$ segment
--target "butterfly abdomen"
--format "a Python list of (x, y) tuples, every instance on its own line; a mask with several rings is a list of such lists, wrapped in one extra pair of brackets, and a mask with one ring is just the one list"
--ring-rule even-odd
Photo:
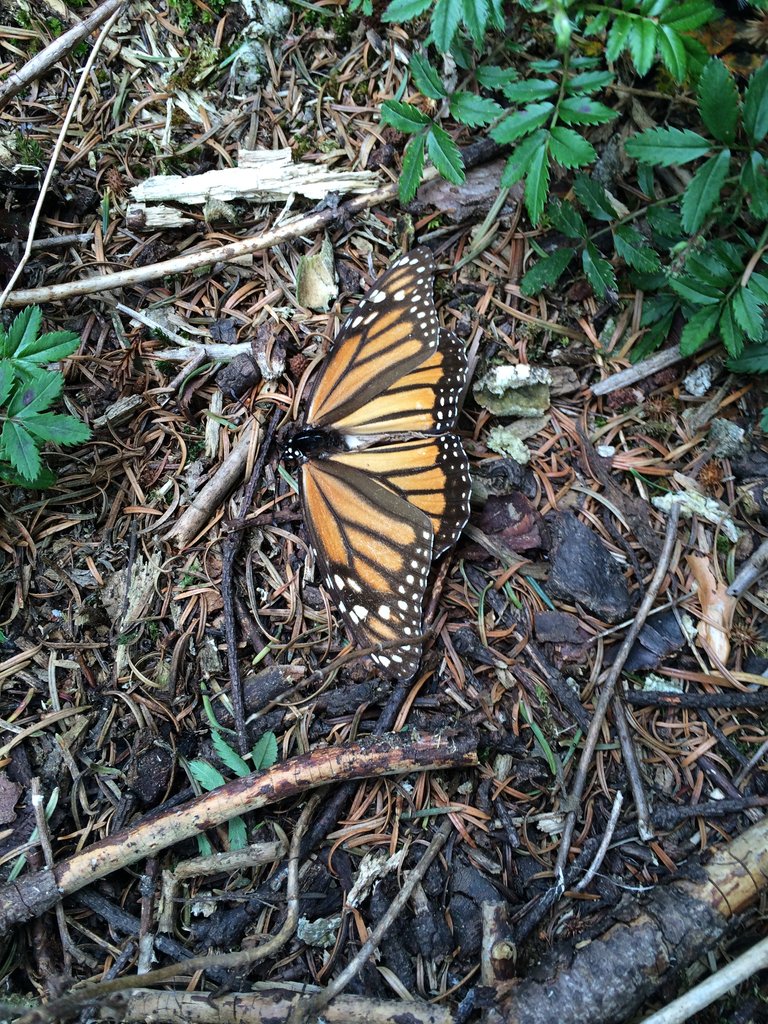
[(342, 437), (337, 431), (318, 428), (305, 428), (291, 437), (283, 452), (283, 458), (301, 465), (313, 458), (318, 458), (341, 451), (345, 448)]

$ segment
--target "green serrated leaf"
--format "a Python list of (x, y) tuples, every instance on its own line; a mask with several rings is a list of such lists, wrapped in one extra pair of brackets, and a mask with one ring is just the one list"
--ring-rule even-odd
[(16, 359), (35, 364), (50, 363), (65, 358), (73, 353), (78, 347), (80, 343), (80, 338), (76, 333), (69, 331), (50, 332), (35, 338), (27, 338), (29, 331), (25, 331), (24, 337), (15, 354)]
[(480, 85), (490, 90), (499, 90), (513, 82), (519, 77), (517, 71), (511, 68), (505, 68), (494, 65), (481, 66), (476, 69), (475, 76)]
[(401, 23), (417, 17), (431, 6), (432, 0), (392, 0), (382, 15), (382, 21), (389, 22), (396, 22)]
[(249, 774), (250, 770), (249, 766), (243, 759), (227, 742), (218, 730), (212, 730), (211, 735), (212, 746), (220, 759), (236, 776), (243, 777)]
[(730, 289), (734, 282), (734, 275), (741, 276), (743, 268), (739, 261), (735, 266), (727, 258), (727, 253), (723, 253), (713, 242), (708, 248), (699, 252), (692, 252), (687, 259), (685, 268), (688, 275), (693, 278), (717, 289), (724, 293)]
[(404, 205), (413, 199), (422, 180), (424, 161), (424, 151), (425, 139), (423, 134), (411, 138), (406, 145), (403, 155), (401, 173), (398, 188), (399, 199)]
[(544, 137), (544, 142), (533, 153), (527, 170), (525, 182), (524, 199), (532, 225), (536, 226), (540, 219), (547, 199), (549, 180), (549, 164), (548, 160), (549, 134), (541, 131), (540, 135)]
[(579, 240), (587, 238), (588, 232), (585, 222), (571, 202), (555, 200), (550, 205), (548, 209), (549, 219), (554, 228), (572, 239)]
[(427, 135), (426, 142), (427, 153), (430, 159), (441, 175), (447, 180), (454, 184), (461, 184), (465, 179), (462, 156), (459, 149), (445, 130), (436, 125), (432, 125)]
[(432, 36), (439, 51), (445, 53), (449, 51), (460, 23), (462, 14), (462, 0), (436, 0), (431, 19)]
[(467, 92), (455, 92), (450, 98), (450, 112), (456, 121), (474, 127), (491, 123), (503, 113), (503, 108), (493, 100)]
[(43, 413), (27, 417), (22, 414), (16, 418), (38, 441), (48, 441), (65, 446), (83, 443), (90, 438), (91, 432), (87, 425), (67, 414)]
[(762, 67), (750, 77), (744, 96), (743, 111), (742, 116), (745, 130), (751, 141), (755, 143), (761, 142), (768, 132), (768, 63), (764, 63)]
[(658, 33), (657, 25), (652, 21), (643, 19), (635, 21), (631, 27), (628, 39), (629, 49), (637, 74), (642, 77), (646, 75), (650, 69), (656, 52)]
[(668, 128), (656, 127), (642, 132), (627, 140), (625, 147), (627, 154), (642, 163), (663, 166), (668, 166), (684, 164), (708, 155), (711, 151), (712, 145), (706, 138), (688, 129)]
[(487, 0), (463, 0), (463, 21), (475, 45), (479, 49), (483, 42), (490, 15), (490, 10)]
[(712, 135), (721, 142), (731, 145), (735, 138), (739, 112), (738, 92), (734, 79), (722, 61), (712, 58), (704, 68), (699, 78), (698, 87), (699, 106), (702, 120)]
[(531, 161), (540, 148), (547, 145), (548, 134), (544, 130), (539, 130), (521, 141), (516, 147), (512, 155), (508, 160), (502, 175), (501, 184), (502, 188), (509, 188), (523, 178), (528, 171)]
[(14, 383), (15, 375), (13, 364), (10, 359), (2, 359), (0, 362), (0, 405), (5, 403), (10, 393)]
[(670, 274), (668, 281), (671, 288), (682, 298), (695, 306), (699, 305), (706, 306), (720, 304), (723, 298), (723, 292), (718, 288), (684, 275), (677, 276)]
[(404, 133), (412, 133), (420, 131), (432, 123), (430, 118), (413, 105), (405, 102), (393, 100), (387, 100), (382, 103), (381, 110), (381, 121)]
[(278, 749), (277, 740), (273, 732), (266, 732), (260, 738), (252, 750), (253, 766), (253, 770), (260, 771), (270, 768), (277, 762), (278, 756)]
[(672, 27), (678, 32), (687, 32), (700, 27), (720, 15), (708, 0), (690, 0), (690, 2), (679, 4), (672, 2), (660, 15), (660, 21), (665, 25)]
[(682, 83), (686, 76), (688, 62), (686, 49), (679, 34), (673, 27), (661, 24), (659, 28), (658, 37), (658, 48), (662, 60), (676, 82)]
[(229, 820), (228, 825), (228, 843), (230, 852), (243, 849), (248, 845), (247, 832), (246, 826), (244, 820), (238, 816)]
[(608, 123), (617, 117), (618, 113), (601, 103), (585, 97), (572, 96), (562, 101), (558, 108), (558, 115), (560, 120), (569, 125), (576, 124), (590, 125)]
[(583, 33), (584, 37), (589, 37), (602, 34), (607, 27), (611, 14), (606, 8), (590, 19)]
[(610, 221), (616, 218), (617, 212), (605, 190), (601, 184), (584, 173), (580, 173), (575, 176), (574, 183), (574, 191), (581, 204), (587, 212), (597, 219), (604, 221)]
[(550, 152), (553, 159), (563, 167), (570, 168), (584, 166), (594, 161), (597, 155), (592, 145), (576, 132), (571, 129), (562, 127), (558, 125), (551, 130)]
[(644, 273), (655, 273), (660, 267), (660, 258), (654, 249), (650, 247), (648, 240), (636, 229), (625, 223), (614, 230), (614, 241), (617, 255), (630, 267)]
[(8, 405), (8, 412), (10, 416), (23, 418), (43, 412), (60, 396), (64, 383), (64, 379), (62, 373), (45, 371), (44, 375), (40, 375), (33, 381), (25, 385), (18, 387)]
[(719, 321), (719, 332), (727, 352), (733, 357), (738, 357), (741, 353), (744, 347), (744, 333), (735, 318), (730, 304), (727, 303), (723, 305)]
[(203, 790), (210, 791), (226, 784), (225, 778), (214, 766), (203, 760), (193, 760), (188, 762), (188, 768), (193, 777)]
[[(51, 470), (44, 466), (42, 466), (37, 476), (31, 479), (25, 478), (0, 461), (0, 480), (12, 486), (23, 487), (29, 489), (46, 489), (52, 487), (57, 481), (57, 477)], [(3, 451), (0, 445), (0, 453)]]
[(558, 88), (557, 83), (550, 79), (528, 79), (524, 81), (517, 81), (503, 87), (504, 96), (514, 103), (529, 103), (544, 99), (556, 92)]
[(509, 144), (541, 127), (551, 116), (553, 109), (553, 104), (549, 102), (531, 104), (520, 110), (514, 112), (490, 130), (491, 137), (500, 144)]
[(34, 438), (22, 425), (12, 420), (6, 420), (0, 438), (0, 443), (4, 457), (19, 474), (26, 480), (32, 481), (40, 474), (41, 465), (40, 458)]
[(688, 356), (696, 352), (710, 339), (716, 328), (720, 315), (720, 306), (714, 306), (697, 311), (686, 323), (681, 334), (680, 345), (681, 354)]
[(537, 73), (546, 74), (553, 72), (562, 70), (562, 61), (557, 58), (542, 60), (534, 60), (528, 65), (529, 69)]
[(765, 331), (765, 316), (761, 305), (748, 288), (740, 287), (731, 298), (731, 304), (736, 321), (750, 340), (754, 342), (762, 341)]
[(537, 295), (543, 288), (556, 284), (575, 255), (576, 249), (565, 247), (556, 252), (541, 259), (528, 270), (520, 282), (520, 291), (527, 296)]
[(440, 76), (436, 70), (425, 56), (415, 51), (411, 56), (410, 68), (414, 83), (423, 95), (436, 100), (444, 98), (447, 94)]
[(620, 15), (615, 20), (608, 34), (606, 45), (606, 59), (611, 63), (615, 63), (623, 50), (626, 48), (630, 31), (632, 27), (632, 22), (630, 18), (624, 15)]
[(582, 253), (582, 264), (586, 276), (596, 294), (600, 297), (604, 297), (610, 293), (617, 293), (617, 283), (612, 266), (600, 253), (596, 246), (591, 242), (587, 242), (586, 246)]
[(750, 292), (754, 295), (758, 302), (764, 304), (768, 303), (768, 277), (757, 272), (751, 272), (747, 286)]
[(26, 345), (32, 344), (38, 335), (42, 321), (42, 309), (37, 306), (32, 306), (21, 311), (12, 322), (5, 336), (5, 355), (17, 356), (19, 348)]
[(569, 77), (565, 84), (565, 95), (572, 96), (593, 93), (598, 90), (605, 89), (613, 83), (615, 76), (609, 71), (596, 71), (583, 72)]
[(726, 364), (727, 368), (732, 372), (748, 374), (763, 373), (768, 373), (768, 346), (764, 345), (757, 346), (747, 346), (738, 358), (729, 359)]
[(700, 228), (709, 213), (718, 201), (730, 167), (730, 149), (723, 149), (715, 156), (706, 161), (696, 172), (684, 192), (681, 205), (682, 223), (685, 231), (692, 234)]

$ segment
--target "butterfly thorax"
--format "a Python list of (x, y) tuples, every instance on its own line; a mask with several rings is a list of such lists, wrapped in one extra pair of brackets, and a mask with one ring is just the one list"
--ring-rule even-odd
[(286, 460), (295, 462), (301, 465), (311, 459), (318, 458), (344, 450), (345, 445), (341, 434), (336, 431), (313, 427), (306, 427), (293, 436), (284, 449), (283, 456)]

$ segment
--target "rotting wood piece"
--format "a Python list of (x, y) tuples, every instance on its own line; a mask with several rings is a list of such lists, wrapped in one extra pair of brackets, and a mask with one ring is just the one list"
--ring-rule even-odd
[(659, 988), (722, 940), (729, 921), (752, 905), (768, 887), (768, 817), (764, 818), (723, 849), (716, 852), (704, 867), (695, 866), (695, 880), (682, 880), (656, 889), (646, 897), (626, 896), (613, 912), (611, 925), (599, 936), (575, 952), (551, 954), (537, 969), (536, 975), (513, 985), (499, 985), (499, 1001), (486, 1024), (551, 1024), (553, 1007), (557, 1008), (557, 1024), (620, 1024), (639, 1009)]
[(15, 924), (29, 921), (54, 906), (59, 899), (120, 868), (125, 867), (236, 817), (327, 784), (371, 777), (477, 765), (476, 740), (472, 735), (443, 734), (406, 739), (392, 734), (366, 738), (346, 746), (318, 750), (289, 760), (266, 771), (241, 778), (170, 809), (159, 808), (134, 825), (94, 844), (48, 871), (36, 872), (0, 889), (0, 936)]

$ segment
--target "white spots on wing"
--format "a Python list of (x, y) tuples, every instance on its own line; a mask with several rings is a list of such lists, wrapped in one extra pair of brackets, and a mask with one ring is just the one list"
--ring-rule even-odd
[(378, 304), (382, 302), (386, 299), (386, 293), (378, 289), (371, 292), (368, 296), (368, 301), (373, 303)]
[(358, 619), (363, 620), (367, 617), (368, 613), (368, 609), (361, 605), (358, 604), (353, 607), (352, 612)]
[(402, 600), (398, 600), (397, 604), (399, 608), (403, 611), (407, 611), (408, 609), (408, 605), (406, 601)]
[(352, 578), (350, 576), (347, 580), (347, 583), (352, 590), (359, 594), (362, 590), (361, 586)]
[(401, 302), (406, 298), (406, 293), (404, 289), (398, 289), (393, 296), (395, 301)]
[(345, 584), (343, 579), (340, 575), (336, 574), (334, 577), (334, 582), (338, 590), (343, 590)]
[(406, 574), (406, 582), (410, 584), (414, 584), (414, 577), (412, 574), (408, 574), (407, 576)]
[(385, 620), (389, 620), (391, 613), (390, 607), (385, 604), (381, 604), (378, 609), (378, 614), (381, 619)]

